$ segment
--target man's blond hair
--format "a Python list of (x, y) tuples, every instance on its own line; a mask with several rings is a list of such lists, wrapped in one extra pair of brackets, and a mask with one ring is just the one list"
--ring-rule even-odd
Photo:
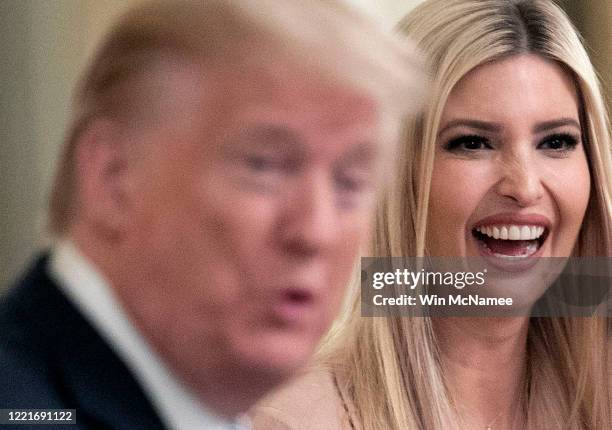
[(110, 32), (97, 52), (75, 92), (73, 118), (61, 157), (50, 201), (50, 230), (57, 235), (65, 234), (76, 214), (78, 206), (75, 149), (82, 133), (94, 118), (107, 117), (129, 121), (131, 115), (143, 103), (133, 94), (134, 83), (145, 79), (151, 68), (168, 56), (197, 60), (205, 65), (214, 65), (221, 61), (234, 60), (234, 64), (254, 58), (265, 66), (267, 60), (282, 55), (328, 78), (364, 89), (378, 101), (386, 116), (394, 119), (397, 128), (401, 116), (414, 108), (422, 93), (423, 74), (413, 50), (370, 19), (337, 0), (165, 0), (142, 4), (125, 14)]

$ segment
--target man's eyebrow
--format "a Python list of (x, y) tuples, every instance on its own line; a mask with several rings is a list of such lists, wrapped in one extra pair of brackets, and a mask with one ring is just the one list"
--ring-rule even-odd
[(245, 126), (239, 136), (239, 140), (254, 144), (261, 148), (282, 149), (296, 148), (298, 149), (303, 147), (303, 142), (299, 135), (289, 127), (283, 125), (273, 124), (258, 124), (254, 125), (249, 125)]
[(547, 131), (561, 127), (565, 126), (569, 126), (574, 127), (581, 131), (581, 127), (579, 122), (572, 118), (561, 118), (553, 120), (542, 122), (536, 125), (533, 130), (535, 134), (536, 133)]
[(498, 132), (502, 130), (502, 125), (492, 122), (470, 119), (455, 119), (450, 121), (440, 130), (438, 134), (440, 135), (452, 128), (459, 127), (467, 127), (477, 129), (488, 132)]
[(347, 165), (350, 164), (359, 164), (368, 163), (376, 158), (379, 153), (380, 148), (373, 142), (367, 141), (362, 141), (351, 148), (347, 153), (342, 156), (342, 163)]

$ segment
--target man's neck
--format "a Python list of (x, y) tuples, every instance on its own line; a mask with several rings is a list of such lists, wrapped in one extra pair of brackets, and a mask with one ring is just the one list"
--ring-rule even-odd
[[(119, 313), (119, 309), (115, 304), (121, 305), (121, 315), (125, 316), (136, 334), (126, 339), (127, 331), (117, 329), (118, 314), (108, 319), (109, 314), (102, 311), (99, 306), (94, 306), (97, 315), (87, 314), (88, 318), (94, 320), (94, 325), (109, 338), (113, 347), (131, 370), (152, 399), (154, 404), (176, 404), (168, 402), (167, 395), (180, 402), (180, 406), (175, 409), (185, 411), (186, 404), (195, 417), (206, 414), (206, 418), (225, 420), (227, 426), (257, 401), (251, 398), (247, 389), (242, 393), (238, 392), (238, 388), (245, 388), (239, 380), (230, 390), (223, 383), (222, 378), (218, 378), (219, 384), (215, 385), (215, 378), (204, 376), (211, 373), (203, 362), (199, 373), (184, 371), (175, 365), (168, 356), (181, 356), (185, 351), (169, 354), (160, 347), (156, 337), (163, 336), (163, 330), (143, 332), (126, 303), (121, 301), (121, 291), (113, 283), (113, 279), (118, 279), (105, 270), (105, 248), (98, 246), (92, 241), (79, 241), (78, 237), (70, 236), (57, 245), (55, 251), (61, 250), (63, 255), (70, 249), (70, 263), (79, 262), (79, 267), (71, 265), (71, 272), (78, 271), (80, 277), (85, 268), (89, 268), (88, 273), (95, 273), (100, 277), (84, 279), (88, 285), (87, 290), (76, 284), (76, 289), (85, 293), (96, 284), (98, 289), (103, 287), (114, 294), (104, 297), (118, 301), (105, 307)], [(144, 350), (142, 346), (135, 349), (135, 337), (141, 337), (149, 350)], [(96, 320), (100, 322), (111, 320), (114, 324), (96, 324)], [(170, 374), (177, 377), (171, 381), (167, 380)], [(62, 262), (67, 262), (65, 254)], [(160, 362), (159, 366), (151, 364)], [(63, 274), (67, 271), (64, 267)]]

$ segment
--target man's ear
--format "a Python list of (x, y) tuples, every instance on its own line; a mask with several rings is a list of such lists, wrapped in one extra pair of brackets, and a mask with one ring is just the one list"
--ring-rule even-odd
[(129, 218), (128, 181), (128, 176), (131, 166), (129, 155), (129, 148), (123, 133), (122, 126), (116, 122), (104, 119), (94, 119), (81, 134), (77, 142), (75, 158), (79, 218), (88, 228), (92, 228), (109, 239), (117, 239), (124, 231)]

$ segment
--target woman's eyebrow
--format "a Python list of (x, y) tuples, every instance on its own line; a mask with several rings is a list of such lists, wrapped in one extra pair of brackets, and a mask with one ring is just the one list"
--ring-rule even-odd
[[(445, 132), (455, 127), (467, 127), (477, 129), (488, 132), (500, 132), (503, 127), (497, 123), (479, 120), (469, 119), (455, 119), (450, 121), (439, 131), (439, 135), (441, 135)], [(561, 118), (553, 120), (541, 122), (534, 126), (533, 131), (534, 133), (538, 133), (565, 126), (570, 126), (576, 128), (579, 132), (581, 129), (580, 123), (576, 119), (567, 117), (569, 118)]]
[(455, 119), (450, 121), (439, 131), (439, 135), (454, 127), (467, 127), (477, 129), (488, 132), (499, 132), (502, 130), (502, 126), (497, 123), (479, 120), (469, 119)]
[(561, 118), (553, 120), (542, 122), (536, 125), (533, 129), (534, 133), (537, 133), (547, 131), (561, 127), (566, 126), (571, 126), (576, 128), (581, 132), (581, 127), (578, 121), (572, 118)]

